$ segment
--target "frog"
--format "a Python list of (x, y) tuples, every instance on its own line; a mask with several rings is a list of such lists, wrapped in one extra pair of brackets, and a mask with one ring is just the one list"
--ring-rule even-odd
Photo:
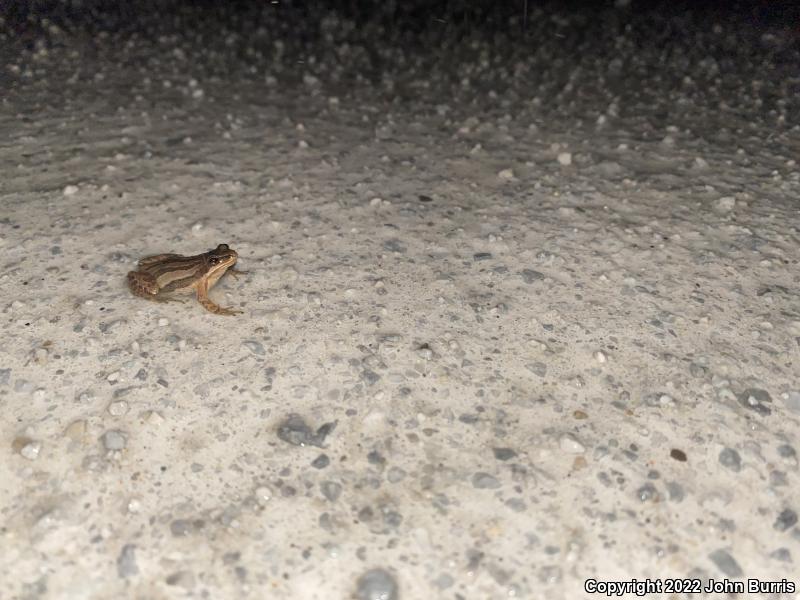
[(128, 287), (135, 296), (158, 302), (166, 302), (176, 300), (172, 294), (188, 294), (195, 293), (198, 301), (208, 311), (217, 315), (230, 315), (243, 314), (240, 310), (220, 306), (209, 298), (208, 292), (226, 272), (236, 276), (246, 274), (248, 271), (240, 271), (233, 268), (238, 258), (238, 253), (226, 244), (220, 244), (215, 248), (200, 254), (189, 256), (169, 253), (147, 256), (139, 260), (137, 270), (129, 272), (127, 276)]

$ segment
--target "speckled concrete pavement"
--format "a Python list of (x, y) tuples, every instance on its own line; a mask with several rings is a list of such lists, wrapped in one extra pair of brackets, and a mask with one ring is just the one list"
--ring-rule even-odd
[[(795, 598), (799, 571), (800, 325), (800, 193), (796, 46), (782, 29), (743, 37), (732, 23), (639, 20), (621, 11), (598, 15), (531, 13), (529, 35), (467, 40), (441, 55), (409, 46), (379, 27), (360, 31), (344, 18), (320, 15), (318, 38), (301, 39), (244, 18), (206, 30), (145, 20), (137, 34), (53, 30), (25, 49), (5, 35), (2, 68), (7, 85), (0, 112), (0, 289), (3, 317), (0, 350), (0, 599), (179, 598), (392, 599), (585, 598), (585, 583), (686, 578), (724, 583), (758, 578), (774, 598)], [(217, 303), (244, 311), (237, 317), (213, 316), (195, 302), (156, 304), (129, 295), (124, 278), (140, 256), (163, 252), (197, 254), (221, 243), (237, 249), (245, 276), (224, 278), (209, 294)], [(698, 28), (686, 37), (665, 38), (682, 26)]]

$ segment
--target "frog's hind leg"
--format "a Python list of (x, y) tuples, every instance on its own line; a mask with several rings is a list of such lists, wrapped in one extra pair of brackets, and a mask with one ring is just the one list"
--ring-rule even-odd
[(132, 271), (128, 273), (127, 280), (130, 291), (136, 296), (144, 298), (152, 301), (163, 302), (174, 301), (176, 299), (159, 294), (160, 291), (155, 278), (149, 273)]
[(129, 289), (134, 295), (152, 300), (158, 294), (159, 288), (156, 279), (150, 274), (142, 272), (130, 271), (127, 276), (127, 281)]

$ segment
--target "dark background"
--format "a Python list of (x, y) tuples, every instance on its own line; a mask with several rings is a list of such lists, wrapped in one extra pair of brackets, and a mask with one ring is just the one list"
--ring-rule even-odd
[(114, 0), (1, 0), (0, 11), (7, 27), (17, 33), (32, 29), (41, 29), (43, 19), (64, 27), (101, 27), (106, 30), (135, 29), (141, 25), (141, 20), (166, 15), (184, 17), (190, 24), (193, 19), (229, 19), (244, 15), (252, 16), (270, 13), (292, 20), (307, 18), (313, 20), (320, 14), (334, 12), (359, 24), (378, 23), (405, 31), (418, 31), (430, 29), (454, 29), (503, 30), (515, 25), (524, 30), (525, 21), (534, 18), (543, 10), (549, 13), (561, 11), (582, 12), (591, 15), (611, 10), (623, 13), (669, 17), (679, 15), (690, 15), (701, 18), (735, 20), (744, 26), (761, 27), (786, 27), (800, 32), (800, 2), (789, 0), (632, 0), (619, 3), (612, 0), (563, 0), (555, 2), (531, 0), (496, 1), (492, 0), (329, 0), (318, 2), (299, 0), (235, 0), (222, 2), (218, 0), (136, 0), (125, 2)]

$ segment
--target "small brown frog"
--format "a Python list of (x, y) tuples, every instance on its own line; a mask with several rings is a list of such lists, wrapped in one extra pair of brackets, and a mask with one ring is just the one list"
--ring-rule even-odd
[(176, 300), (169, 295), (176, 293), (190, 293), (195, 292), (198, 300), (207, 310), (215, 314), (229, 315), (242, 314), (240, 310), (222, 307), (213, 302), (208, 296), (208, 292), (227, 271), (236, 276), (247, 272), (232, 269), (239, 255), (226, 244), (220, 244), (214, 249), (204, 253), (192, 256), (183, 256), (176, 254), (162, 254), (145, 257), (139, 260), (137, 270), (129, 272), (127, 276), (128, 285), (133, 294), (150, 300), (162, 302)]

